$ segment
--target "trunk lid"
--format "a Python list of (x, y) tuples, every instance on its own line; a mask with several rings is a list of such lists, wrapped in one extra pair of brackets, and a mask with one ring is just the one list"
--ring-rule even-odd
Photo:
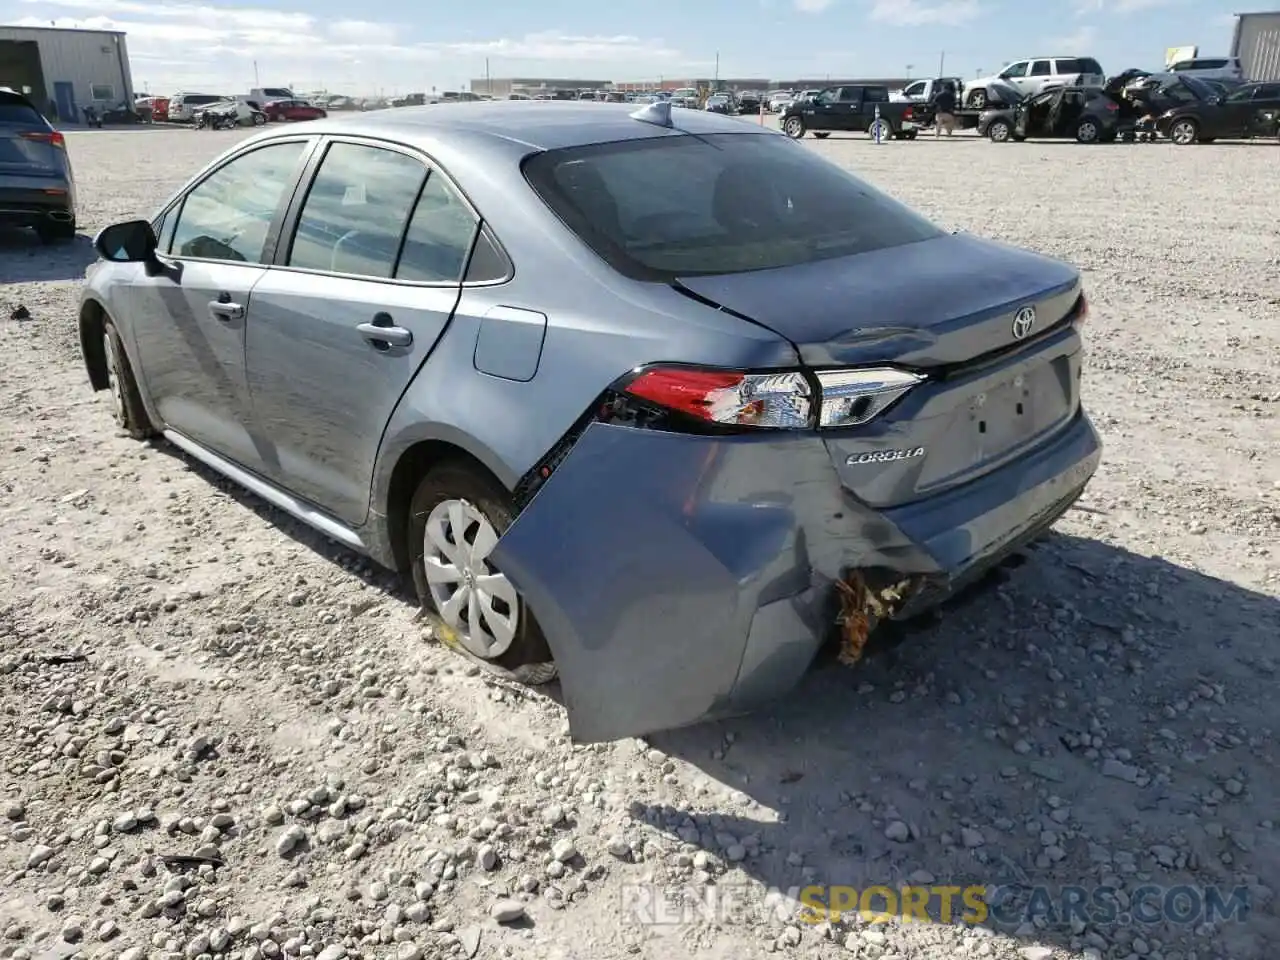
[(0, 175), (51, 177), (60, 175), (63, 169), (61, 147), (54, 145), (61, 138), (26, 99), (16, 95), (0, 92)]
[[(816, 368), (893, 364), (929, 376), (886, 412), (863, 426), (823, 429), (824, 441), (843, 486), (871, 507), (888, 508), (931, 497), (983, 475), (1019, 457), (1069, 424), (1079, 410), (1080, 337), (1070, 322), (1081, 290), (1078, 275), (1071, 266), (1030, 252), (965, 235), (949, 236), (850, 257), (776, 270), (690, 279), (682, 283), (698, 296), (761, 323), (793, 342), (804, 364)], [(1026, 306), (1036, 312), (1029, 330), (1025, 329)]]
[(1038, 316), (1033, 332), (1038, 334), (1070, 312), (1078, 292), (1078, 273), (1069, 265), (1019, 248), (963, 234), (952, 235), (835, 259), (769, 270), (681, 279), (680, 284), (700, 297), (758, 322), (794, 343), (803, 362), (812, 366), (849, 366), (889, 361), (916, 369), (963, 363), (1014, 344), (1012, 315), (1025, 304), (1035, 306)]

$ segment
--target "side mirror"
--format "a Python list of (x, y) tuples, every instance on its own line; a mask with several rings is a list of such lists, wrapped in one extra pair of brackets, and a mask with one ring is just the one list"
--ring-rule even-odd
[(150, 222), (145, 220), (134, 220), (114, 224), (103, 229), (94, 240), (94, 248), (103, 259), (113, 262), (148, 262), (153, 260), (158, 247), (158, 241)]

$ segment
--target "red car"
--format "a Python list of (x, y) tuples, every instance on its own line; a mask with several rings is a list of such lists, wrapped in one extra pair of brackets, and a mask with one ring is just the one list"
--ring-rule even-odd
[(314, 120), (324, 118), (328, 115), (325, 110), (303, 101), (295, 100), (279, 100), (265, 103), (261, 108), (269, 121), (273, 122)]

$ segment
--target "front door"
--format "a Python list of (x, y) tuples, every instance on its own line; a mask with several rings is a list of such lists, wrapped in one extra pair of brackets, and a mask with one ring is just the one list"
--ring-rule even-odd
[(841, 129), (839, 113), (839, 100), (841, 88), (831, 87), (801, 104), (806, 127), (813, 130), (828, 131)]
[(195, 185), (166, 216), (160, 253), (166, 264), (159, 272), (140, 265), (114, 309), (128, 310), (143, 379), (164, 425), (243, 466), (261, 473), (265, 448), (253, 420), (245, 372), (245, 344), (253, 289), (267, 272), (264, 264), (274, 252), (271, 238), (294, 187), (310, 140), (301, 138), (254, 149), (235, 157)]
[(1272, 137), (1276, 135), (1280, 119), (1280, 83), (1261, 83), (1255, 89), (1250, 103), (1251, 107), (1246, 134), (1252, 137)]
[(79, 123), (80, 119), (76, 103), (73, 83), (66, 81), (54, 81), (54, 96), (60, 122), (64, 123)]
[(367, 512), (373, 467), (384, 429), (401, 396), (447, 326), (460, 295), (463, 271), (479, 222), (444, 177), (411, 153), (360, 142), (336, 141), (329, 146), (297, 214), (291, 243), (281, 243), (276, 266), (256, 285), (247, 348), (249, 386), (257, 418), (273, 447), (271, 479), (351, 526), (363, 521)]

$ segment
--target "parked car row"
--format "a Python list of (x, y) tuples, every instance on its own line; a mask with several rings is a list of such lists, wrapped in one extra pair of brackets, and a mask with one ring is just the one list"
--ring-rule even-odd
[(1218, 139), (1271, 138), (1280, 134), (1280, 83), (1250, 83), (1231, 88), (1218, 81), (1201, 79), (1187, 70), (1153, 75), (1135, 69), (1116, 76), (1101, 89), (1074, 85), (1049, 89), (1011, 104), (983, 110), (976, 131), (997, 143), (1037, 138), (1070, 138), (1088, 144), (1153, 137), (1165, 138), (1178, 145), (1213, 142)]

